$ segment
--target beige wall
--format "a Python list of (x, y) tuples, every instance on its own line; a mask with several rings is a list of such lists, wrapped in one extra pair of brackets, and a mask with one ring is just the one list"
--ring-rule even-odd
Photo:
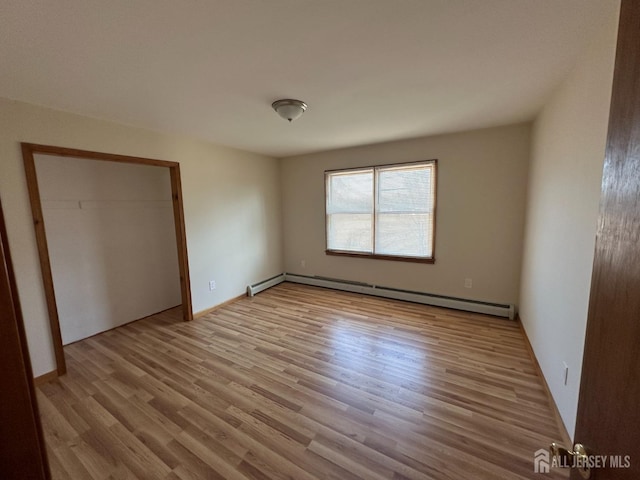
[[(290, 273), (324, 276), (365, 282), (377, 285), (501, 303), (518, 303), (519, 283), (525, 204), (525, 191), (530, 142), (530, 124), (517, 125), (366, 146), (288, 158), (281, 160), (285, 251), (285, 270)], [(430, 159), (438, 159), (438, 184), (435, 265), (330, 256), (325, 255), (324, 184), (324, 170)], [(464, 278), (472, 278), (472, 289), (464, 288)], [(300, 265), (304, 259), (306, 267)]]
[(178, 260), (169, 168), (35, 154), (35, 161), (62, 338), (65, 345), (181, 304)]
[[(602, 33), (544, 108), (534, 124), (522, 279), (520, 316), (569, 434), (573, 434), (575, 426), (596, 229), (612, 80), (617, 24), (617, 11), (605, 25)], [(568, 384), (564, 385), (564, 361), (569, 367)]]
[[(20, 149), (21, 141), (161, 159), (180, 162), (184, 195), (186, 229), (194, 311), (206, 309), (243, 293), (247, 285), (282, 272), (280, 181), (277, 160), (180, 136), (157, 133), (11, 101), (0, 98), (0, 189), (31, 355), (35, 375), (41, 375), (55, 368), (40, 271)], [(218, 288), (209, 293), (208, 284), (209, 279), (216, 280)]]

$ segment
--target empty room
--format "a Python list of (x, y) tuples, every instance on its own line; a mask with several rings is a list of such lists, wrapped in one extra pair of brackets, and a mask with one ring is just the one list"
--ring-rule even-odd
[(0, 479), (160, 480), (237, 479), (349, 480), (638, 479), (640, 475), (640, 100), (640, 4), (632, 0), (211, 0), (206, 2), (65, 0), (60, 2), (7, 0), (0, 5), (0, 312), (0, 357), (4, 375), (0, 404)]

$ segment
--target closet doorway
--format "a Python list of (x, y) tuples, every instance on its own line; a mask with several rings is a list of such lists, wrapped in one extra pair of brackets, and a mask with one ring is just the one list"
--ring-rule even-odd
[(56, 299), (52, 264), (45, 226), (45, 218), (35, 163), (41, 164), (45, 158), (70, 157), (75, 160), (88, 161), (113, 162), (141, 166), (166, 167), (169, 173), (173, 219), (179, 278), (179, 284), (183, 315), (185, 322), (193, 319), (189, 278), (183, 204), (179, 163), (152, 159), (96, 152), (67, 148), (26, 143), (22, 143), (22, 151), (34, 225), (49, 319), (56, 364), (55, 374), (59, 376), (66, 373), (66, 366), (63, 348), (63, 337), (60, 324), (59, 308)]

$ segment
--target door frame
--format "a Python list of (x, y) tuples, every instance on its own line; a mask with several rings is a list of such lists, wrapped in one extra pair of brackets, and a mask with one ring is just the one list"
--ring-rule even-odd
[(21, 147), (33, 219), (42, 276), (56, 362), (56, 372), (58, 376), (66, 374), (66, 367), (57, 305), (40, 195), (34, 158), (34, 154), (77, 158), (83, 160), (92, 160), (163, 167), (168, 168), (170, 173), (171, 190), (179, 269), (183, 317), (184, 321), (192, 321), (193, 317), (184, 215), (180, 170), (180, 164), (176, 162), (106, 153), (22, 142)]
[(51, 476), (37, 399), (20, 302), (11, 257), (2, 205), (0, 200), (0, 318), (0, 356), (4, 370), (2, 375), (3, 389), (0, 411), (0, 436), (3, 440), (3, 446), (0, 450), (0, 473), (10, 478), (29, 478), (35, 480), (49, 480)]

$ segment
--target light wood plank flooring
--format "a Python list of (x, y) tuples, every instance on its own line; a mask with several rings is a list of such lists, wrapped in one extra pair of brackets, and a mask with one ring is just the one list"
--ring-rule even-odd
[(182, 323), (177, 308), (64, 347), (69, 374), (39, 387), (38, 398), (54, 479), (295, 479), (378, 480), (567, 478), (561, 473), (545, 476), (533, 473), (533, 453), (560, 437), (541, 382), (530, 359), (518, 324), (507, 320), (286, 283), (251, 298), (242, 299), (191, 323)]

